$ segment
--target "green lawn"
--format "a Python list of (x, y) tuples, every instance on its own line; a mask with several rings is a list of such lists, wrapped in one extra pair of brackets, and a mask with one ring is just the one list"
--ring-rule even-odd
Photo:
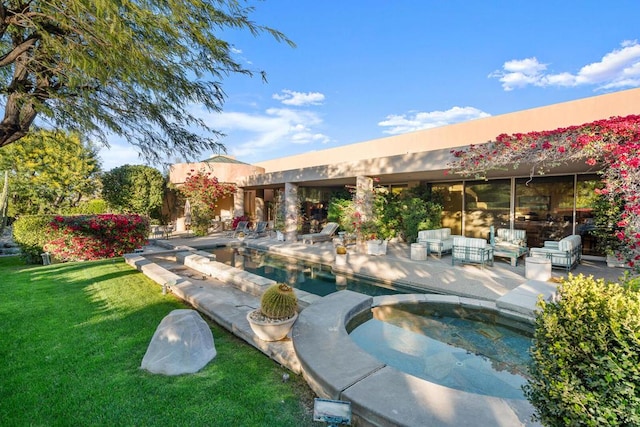
[(172, 295), (163, 296), (158, 285), (125, 264), (121, 259), (95, 262), (56, 264), (48, 266), (24, 266), (17, 257), (2, 257), (0, 263), (0, 423), (6, 426), (23, 425), (136, 425), (293, 426), (312, 425), (313, 394), (301, 377), (294, 375), (284, 384), (281, 375), (287, 371), (250, 346), (210, 321), (217, 351), (217, 357), (197, 374), (170, 377), (151, 374), (139, 368), (149, 342), (159, 322), (173, 309), (187, 307)]

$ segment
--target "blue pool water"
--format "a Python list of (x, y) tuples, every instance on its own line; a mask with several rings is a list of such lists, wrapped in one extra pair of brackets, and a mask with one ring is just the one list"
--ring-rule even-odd
[(216, 260), (266, 278), (289, 284), (296, 288), (316, 295), (323, 296), (346, 289), (372, 296), (389, 295), (407, 293), (415, 293), (415, 291), (362, 279), (333, 274), (330, 267), (320, 264), (277, 255), (258, 250), (241, 247), (219, 247), (207, 250), (216, 255)]
[(526, 382), (527, 366), (530, 360), (528, 351), (531, 345), (530, 325), (520, 327), (501, 325), (495, 314), (476, 310), (466, 310), (457, 305), (455, 311), (444, 305), (425, 309), (425, 304), (419, 309), (400, 306), (375, 309), (372, 318), (361, 323), (350, 332), (351, 338), (362, 348), (386, 364), (411, 375), (451, 388), (479, 394), (512, 399), (525, 399), (521, 388)]

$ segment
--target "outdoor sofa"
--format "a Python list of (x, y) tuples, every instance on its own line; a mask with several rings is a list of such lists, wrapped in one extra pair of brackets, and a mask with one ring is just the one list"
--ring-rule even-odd
[(457, 236), (453, 238), (452, 251), (452, 265), (455, 265), (456, 262), (460, 263), (469, 264), (467, 263), (478, 264), (484, 268), (485, 265), (493, 265), (494, 253), (493, 247), (487, 243), (486, 239)]
[(441, 259), (443, 253), (447, 252), (451, 252), (453, 245), (453, 240), (456, 236), (451, 234), (451, 228), (438, 228), (440, 229), (424, 230), (418, 231), (417, 243), (422, 243), (426, 244), (428, 253), (437, 253)]
[(582, 249), (581, 235), (570, 235), (558, 241), (545, 241), (542, 248), (530, 248), (530, 256), (535, 257), (546, 257), (551, 260), (552, 267), (558, 267), (563, 268), (569, 271), (575, 267), (581, 261)]

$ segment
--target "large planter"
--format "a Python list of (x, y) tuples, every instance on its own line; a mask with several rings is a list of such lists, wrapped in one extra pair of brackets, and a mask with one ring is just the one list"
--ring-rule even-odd
[(372, 255), (386, 255), (387, 249), (387, 240), (368, 240), (367, 243), (367, 254)]
[(259, 309), (248, 312), (247, 315), (247, 319), (251, 328), (258, 338), (264, 341), (278, 341), (284, 339), (286, 337), (298, 316), (296, 312), (293, 317), (283, 320), (264, 319)]
[(347, 263), (347, 254), (336, 254), (335, 263), (338, 266), (345, 266)]

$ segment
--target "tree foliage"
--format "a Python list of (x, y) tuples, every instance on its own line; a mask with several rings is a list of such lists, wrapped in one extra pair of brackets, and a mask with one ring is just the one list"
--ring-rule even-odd
[(23, 143), (0, 148), (0, 170), (9, 171), (9, 215), (30, 214), (61, 213), (77, 206), (83, 198), (93, 196), (99, 186), (98, 175), (100, 171), (96, 150), (90, 145), (82, 141), (78, 135), (61, 132), (39, 131), (24, 138)]
[[(105, 145), (107, 132), (120, 135), (137, 147), (149, 159), (158, 160), (163, 153), (188, 157), (207, 149), (221, 148), (215, 139), (219, 134), (193, 115), (188, 106), (199, 103), (211, 111), (220, 111), (225, 97), (221, 81), (230, 74), (252, 75), (252, 71), (233, 58), (232, 46), (219, 37), (223, 31), (248, 31), (255, 35), (267, 32), (276, 39), (294, 45), (281, 32), (251, 22), (249, 16), (254, 10), (235, 0), (124, 1), (67, 0), (63, 1), (33, 0), (29, 1), (2, 0), (0, 4), (0, 84), (5, 106), (4, 116), (0, 124), (0, 148), (25, 137), (37, 116), (63, 128), (82, 131), (87, 136), (96, 135)], [(201, 129), (209, 136), (200, 136)]]
[(166, 181), (161, 172), (154, 168), (142, 165), (123, 165), (103, 174), (102, 179), (102, 196), (112, 209), (121, 212), (136, 213), (158, 219), (160, 218), (164, 192), (166, 187)]
[(234, 184), (222, 183), (210, 172), (198, 171), (192, 170), (179, 190), (190, 203), (193, 227), (194, 231), (197, 235), (205, 235), (214, 216), (215, 209), (219, 200), (232, 195), (238, 190)]

